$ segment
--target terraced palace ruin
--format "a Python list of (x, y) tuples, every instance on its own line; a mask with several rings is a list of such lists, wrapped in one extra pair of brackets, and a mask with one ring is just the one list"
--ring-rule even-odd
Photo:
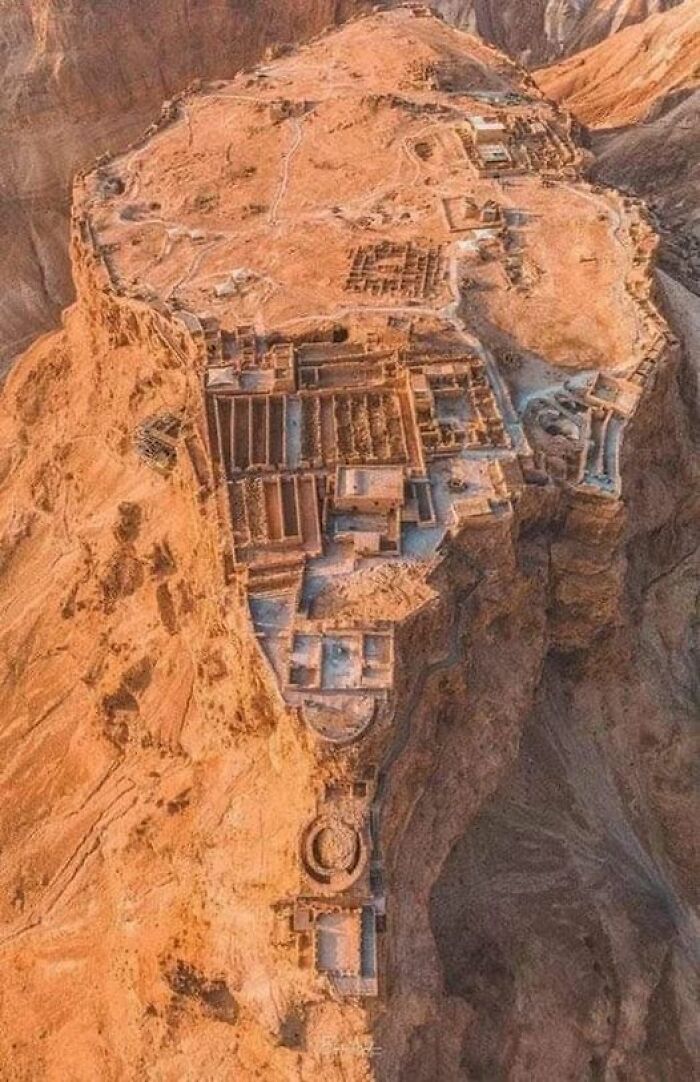
[[(429, 601), (438, 569), (456, 544), (468, 553), (495, 521), (512, 530), (545, 498), (573, 511), (616, 507), (622, 494), (620, 463), (625, 433), (674, 345), (653, 300), (650, 270), (656, 242), (639, 205), (581, 180), (582, 157), (568, 116), (546, 102), (520, 70), (413, 5), (371, 16), (249, 73), (168, 104), (160, 124), (123, 156), (102, 160), (77, 186), (74, 216), (74, 260), (79, 287), (100, 295), (101, 319), (114, 338), (136, 334), (197, 377), (187, 410), (145, 417), (134, 437), (134, 453), (166, 476), (180, 457), (188, 461), (208, 514), (219, 516), (222, 580), (235, 587), (275, 695), (308, 736), (317, 759), (316, 814), (299, 833), (297, 893), (279, 899), (276, 916), (281, 948), (325, 995), (355, 998), (383, 995), (383, 932), (391, 916), (381, 840), (382, 806), (388, 772), (401, 749), (396, 719), (410, 701), (412, 659), (405, 654), (404, 628)], [(400, 605), (383, 585), (388, 575), (405, 577)]]

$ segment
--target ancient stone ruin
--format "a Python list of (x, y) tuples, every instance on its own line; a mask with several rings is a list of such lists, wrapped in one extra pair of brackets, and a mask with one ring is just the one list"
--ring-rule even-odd
[[(187, 100), (187, 121), (196, 131), (201, 108), (256, 125), (276, 147), (270, 212), (250, 217), (234, 183), (226, 218), (209, 225), (200, 203), (148, 186), (136, 150), (111, 163), (112, 185), (90, 174), (77, 186), (73, 248), (79, 277), (103, 298), (101, 317), (116, 339), (137, 312), (147, 342), (196, 374), (199, 391), (186, 448), (221, 529), (222, 580), (235, 586), (272, 689), (313, 742), (318, 754), (318, 813), (299, 835), (298, 892), (280, 903), (299, 961), (332, 996), (361, 997), (382, 994), (382, 933), (392, 902), (387, 896), (381, 845), (382, 802), (397, 713), (409, 684), (401, 644), (406, 617), (381, 598), (359, 600), (361, 585), (386, 568), (405, 568), (426, 583), (455, 545), (467, 550), (486, 525), (501, 521), (507, 527), (546, 490), (573, 508), (581, 501), (616, 502), (620, 497), (620, 455), (625, 433), (671, 344), (653, 300), (648, 266), (653, 247), (640, 208), (583, 182), (567, 119), (521, 89), (420, 90), (415, 98), (360, 95), (375, 153), (365, 156), (379, 207), (374, 218), (358, 217), (352, 199), (368, 202), (364, 191), (337, 194), (324, 147), (313, 147), (307, 169), (329, 178), (316, 194), (303, 183), (294, 191), (295, 163), (317, 130), (311, 121), (331, 108), (333, 93), (310, 104), (286, 85), (283, 109), (273, 69), (235, 92), (206, 91)], [(634, 331), (606, 371), (574, 356), (554, 379), (534, 348), (499, 364), (504, 348), (491, 320), (478, 320), (480, 296), (535, 297), (540, 275), (526, 271), (545, 226), (549, 207), (579, 193), (595, 209), (596, 237), (626, 230), (624, 245), (640, 259), (625, 282)], [(164, 420), (145, 418), (136, 435), (137, 453), (168, 469), (173, 465), (175, 429)], [(178, 155), (183, 119), (170, 119), (153, 152)], [(124, 214), (135, 193), (161, 208), (146, 215)], [(201, 154), (218, 168), (227, 148), (214, 142)], [(416, 4), (391, 18), (433, 21)], [(346, 148), (345, 135), (332, 145), (337, 156)]]

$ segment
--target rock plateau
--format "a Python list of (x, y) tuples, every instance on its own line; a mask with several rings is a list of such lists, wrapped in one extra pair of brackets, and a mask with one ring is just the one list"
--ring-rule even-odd
[(185, 0), (150, 0), (146, 3), (124, 0), (73, 2), (69, 0), (0, 0), (0, 134), (4, 150), (0, 173), (0, 234), (4, 256), (0, 273), (0, 363), (17, 355), (38, 334), (55, 325), (62, 309), (73, 297), (68, 254), (68, 223), (72, 174), (102, 153), (128, 145), (158, 114), (164, 101), (193, 81), (226, 77), (262, 57), (266, 49), (297, 41), (363, 7), (352, 0), (285, 0), (212, 0), (193, 4)]
[(233, 79), (178, 96), (148, 133), (75, 180), (70, 253), (76, 297), (58, 329), (30, 347), (7, 378), (0, 416), (0, 677), (3, 693), (0, 841), (0, 1075), (7, 1080), (303, 1080), (407, 1082), (691, 1079), (700, 1060), (695, 977), (699, 960), (697, 802), (692, 776), (698, 718), (698, 320), (696, 298), (656, 269), (658, 238), (641, 202), (585, 178), (592, 161), (576, 122), (503, 53), (414, 6), (364, 16)]

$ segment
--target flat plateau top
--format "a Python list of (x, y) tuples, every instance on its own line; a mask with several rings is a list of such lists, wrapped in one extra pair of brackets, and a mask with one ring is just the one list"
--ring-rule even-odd
[(650, 298), (649, 259), (655, 241), (636, 209), (615, 194), (585, 183), (569, 119), (544, 99), (526, 75), (494, 50), (421, 11), (403, 8), (361, 19), (235, 79), (170, 104), (143, 142), (90, 174), (77, 194), (81, 236), (96, 244), (117, 291), (187, 312), (199, 341), (207, 436), (232, 562), (246, 589), (253, 626), (282, 694), (320, 739), (339, 744), (356, 741), (391, 710), (394, 676), (393, 625), (432, 596), (431, 575), (454, 535), (507, 521), (527, 484), (550, 478), (604, 498), (617, 498), (622, 437), (658, 355), (659, 319)]
[[(575, 368), (613, 368), (625, 363), (639, 336), (638, 317), (623, 288), (634, 249), (609, 199), (575, 183), (575, 168), (566, 167), (568, 139), (564, 121), (513, 64), (475, 38), (404, 9), (356, 20), (343, 29), (227, 83), (209, 87), (181, 103), (178, 116), (146, 142), (87, 177), (86, 197), (93, 227), (121, 286), (216, 318), (224, 329), (251, 323), (259, 334), (300, 332), (323, 319), (365, 317), (381, 311), (451, 313), (461, 304), (461, 318), (482, 338), (508, 342), (511, 336), (548, 362)], [(472, 141), (495, 129), (491, 121), (503, 121), (532, 148), (546, 127), (546, 154), (561, 153), (559, 180), (544, 188), (541, 165), (492, 173), (502, 149), (482, 145), (477, 169)], [(491, 200), (497, 201), (508, 222), (518, 277), (528, 288), (513, 289), (513, 257), (488, 259), (489, 228), (471, 231), (463, 216)], [(473, 287), (464, 295), (465, 276)]]

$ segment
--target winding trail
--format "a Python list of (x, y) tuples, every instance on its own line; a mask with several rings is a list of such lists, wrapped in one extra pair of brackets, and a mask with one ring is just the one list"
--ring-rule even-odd
[(298, 119), (292, 117), (295, 128), (295, 136), (291, 148), (284, 157), (282, 178), (279, 189), (270, 210), (269, 219), (269, 223), (274, 226), (278, 225), (280, 220), (278, 216), (279, 209), (289, 187), (291, 164), (301, 145), (303, 138), (303, 130), (302, 125)]

